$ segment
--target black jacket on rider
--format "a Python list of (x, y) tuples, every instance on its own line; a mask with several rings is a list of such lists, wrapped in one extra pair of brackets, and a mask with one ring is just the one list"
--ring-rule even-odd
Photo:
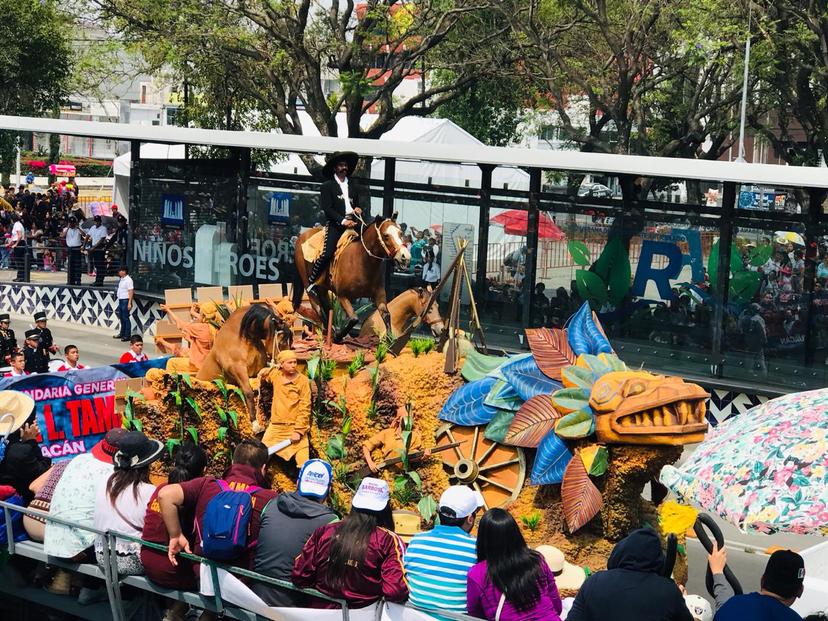
[(652, 529), (640, 529), (633, 532), (615, 546), (608, 560), (607, 570), (598, 572), (589, 577), (580, 588), (566, 621), (693, 621), (679, 588), (672, 579), (660, 575), (665, 559), (658, 536)]

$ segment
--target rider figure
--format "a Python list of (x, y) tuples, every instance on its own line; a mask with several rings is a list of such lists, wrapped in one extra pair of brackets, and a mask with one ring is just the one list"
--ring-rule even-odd
[(308, 279), (307, 293), (315, 296), (315, 289), (319, 279), (335, 252), (339, 239), (346, 230), (356, 227), (358, 223), (358, 217), (362, 217), (363, 211), (358, 205), (360, 197), (360, 188), (349, 179), (356, 166), (359, 156), (352, 152), (336, 152), (329, 157), (323, 169), (323, 175), (327, 180), (320, 186), (320, 207), (325, 213), (327, 220), (325, 224), (325, 238), (322, 252), (313, 264)]

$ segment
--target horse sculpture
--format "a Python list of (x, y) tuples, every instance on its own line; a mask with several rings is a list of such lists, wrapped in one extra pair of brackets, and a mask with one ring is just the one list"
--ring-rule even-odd
[(196, 376), (198, 380), (211, 381), (220, 378), (239, 387), (245, 396), (251, 422), (255, 422), (254, 395), (248, 378), (255, 377), (267, 363), (269, 357), (275, 350), (291, 346), (291, 330), (268, 305), (254, 305), (237, 309), (231, 313), (216, 334), (213, 346)]
[[(319, 298), (310, 300), (322, 318), (326, 320), (331, 307), (329, 291), (335, 294), (348, 318), (347, 322), (335, 336), (335, 340), (340, 341), (358, 321), (358, 317), (354, 311), (353, 300), (364, 297), (372, 300), (385, 324), (386, 329), (390, 329), (390, 318), (387, 307), (383, 265), (385, 261), (393, 260), (399, 263), (407, 263), (411, 257), (403, 242), (403, 232), (397, 224), (396, 215), (386, 219), (378, 217), (369, 223), (360, 220), (358, 240), (349, 243), (335, 258), (336, 266), (332, 279), (330, 265), (326, 271), (323, 281), (317, 288)], [(307, 288), (311, 262), (306, 259), (302, 248), (303, 242), (321, 229), (315, 228), (301, 234), (295, 243), (295, 262), (302, 288), (294, 287), (293, 303), (295, 309), (299, 307), (303, 290)]]
[[(432, 291), (419, 287), (406, 290), (387, 303), (392, 333), (395, 338), (400, 336), (405, 330), (409, 321), (420, 315), (428, 304), (431, 296)], [(375, 311), (364, 322), (361, 328), (360, 337), (375, 335), (381, 337), (386, 334), (386, 326), (379, 312)], [(422, 322), (429, 326), (433, 336), (439, 337), (443, 330), (443, 320), (440, 315), (438, 306), (435, 301), (430, 307)]]

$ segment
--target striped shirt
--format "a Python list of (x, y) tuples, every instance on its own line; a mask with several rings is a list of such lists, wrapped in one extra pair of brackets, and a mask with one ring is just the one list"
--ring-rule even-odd
[(406, 549), (404, 561), (410, 592), (409, 600), (412, 604), (429, 609), (439, 609), (461, 613), (466, 613), (466, 596), (467, 574), (477, 561), (475, 538), (467, 533), (459, 527), (438, 525), (430, 531), (415, 535)]

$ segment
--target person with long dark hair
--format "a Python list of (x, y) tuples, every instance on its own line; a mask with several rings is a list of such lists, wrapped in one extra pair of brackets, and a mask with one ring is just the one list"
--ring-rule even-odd
[(477, 563), (469, 572), (467, 580), (467, 608), (470, 615), (490, 621), (560, 621), (562, 603), (553, 574), (542, 555), (528, 547), (520, 530), (513, 517), (503, 509), (496, 508), (485, 512), (479, 527), (477, 541)]
[[(292, 582), (300, 588), (314, 588), (331, 597), (346, 600), (350, 607), (363, 608), (383, 598), (391, 602), (402, 603), (407, 599), (409, 591), (403, 566), (404, 544), (394, 532), (388, 484), (380, 479), (366, 477), (361, 483), (352, 501), (352, 510), (342, 521), (323, 526), (315, 530), (294, 562)], [(316, 599), (311, 605), (318, 608), (335, 608), (336, 604)]]
[[(161, 456), (165, 446), (159, 441), (147, 438), (142, 432), (130, 431), (121, 438), (113, 461), (114, 473), (96, 489), (94, 528), (100, 531), (112, 531), (140, 538), (142, 533), (147, 505), (156, 488), (149, 481), (149, 465)], [(144, 572), (140, 557), (140, 544), (118, 539), (116, 543), (116, 556), (118, 573), (122, 575), (140, 575)], [(107, 542), (101, 535), (95, 539), (95, 553), (98, 564), (103, 567), (104, 563), (103, 549)]]

